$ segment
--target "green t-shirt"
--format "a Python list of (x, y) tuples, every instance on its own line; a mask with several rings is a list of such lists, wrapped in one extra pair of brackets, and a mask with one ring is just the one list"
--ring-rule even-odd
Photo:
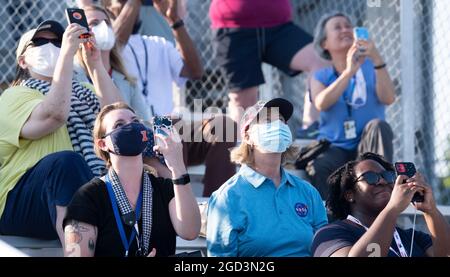
[(66, 125), (62, 126), (49, 135), (36, 140), (30, 140), (21, 138), (20, 133), (23, 126), (36, 106), (43, 101), (44, 95), (38, 91), (22, 86), (17, 86), (5, 90), (0, 96), (0, 190), (0, 217), (3, 212), (6, 202), (8, 192), (13, 189), (16, 184), (26, 171), (32, 167), (44, 157), (52, 153), (68, 150), (73, 151)]

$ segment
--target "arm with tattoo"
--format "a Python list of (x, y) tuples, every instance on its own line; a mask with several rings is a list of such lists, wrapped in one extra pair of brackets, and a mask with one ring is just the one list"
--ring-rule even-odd
[(93, 257), (95, 253), (95, 249), (97, 237), (97, 227), (92, 225), (74, 220), (71, 220), (64, 228), (65, 239), (64, 256), (67, 257)]

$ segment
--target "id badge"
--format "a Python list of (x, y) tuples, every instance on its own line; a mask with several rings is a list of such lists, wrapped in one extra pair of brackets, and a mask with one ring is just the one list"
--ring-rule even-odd
[(348, 120), (344, 122), (344, 126), (345, 136), (346, 139), (354, 139), (357, 137), (356, 130), (356, 122), (353, 120)]

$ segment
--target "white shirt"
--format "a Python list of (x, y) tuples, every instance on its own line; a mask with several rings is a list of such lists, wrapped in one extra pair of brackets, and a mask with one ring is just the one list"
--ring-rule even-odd
[[(173, 96), (172, 85), (173, 81), (179, 87), (183, 87), (187, 79), (180, 76), (184, 63), (180, 54), (173, 44), (161, 37), (153, 36), (143, 36), (136, 34), (130, 36), (128, 43), (123, 49), (122, 56), (126, 69), (130, 75), (136, 78), (138, 85), (138, 91), (143, 92), (143, 86), (145, 78), (147, 78), (147, 95), (146, 100), (150, 110), (153, 111), (153, 115), (169, 115), (173, 109)], [(144, 42), (147, 50), (147, 73), (146, 66)], [(139, 66), (137, 64), (135, 56), (132, 50), (135, 52)]]

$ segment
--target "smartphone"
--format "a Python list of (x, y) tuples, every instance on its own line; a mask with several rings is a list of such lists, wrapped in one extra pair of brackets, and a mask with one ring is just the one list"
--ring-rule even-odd
[[(67, 8), (66, 10), (66, 14), (67, 20), (70, 24), (72, 23), (76, 23), (89, 30), (89, 27), (86, 16), (83, 9), (75, 8)], [(89, 32), (86, 33), (81, 35), (80, 38), (89, 38), (90, 36)]]
[[(396, 168), (397, 175), (404, 175), (409, 177), (409, 178), (413, 177), (416, 173), (416, 169), (414, 164), (409, 162), (397, 162), (399, 163), (395, 163), (395, 170)], [(413, 197), (412, 202), (423, 202), (424, 200), (424, 196), (418, 192), (416, 192)]]
[(356, 40), (363, 40), (368, 41), (369, 39), (369, 32), (367, 28), (363, 27), (358, 27), (354, 28), (354, 36)]
[[(172, 119), (168, 116), (154, 116), (152, 121), (153, 129), (154, 134), (160, 134), (164, 136), (168, 136), (170, 134), (168, 134), (163, 130), (161, 129), (165, 128), (169, 130), (170, 132), (172, 129)], [(156, 137), (155, 140), (156, 145), (161, 145), (161, 143), (160, 139)]]

